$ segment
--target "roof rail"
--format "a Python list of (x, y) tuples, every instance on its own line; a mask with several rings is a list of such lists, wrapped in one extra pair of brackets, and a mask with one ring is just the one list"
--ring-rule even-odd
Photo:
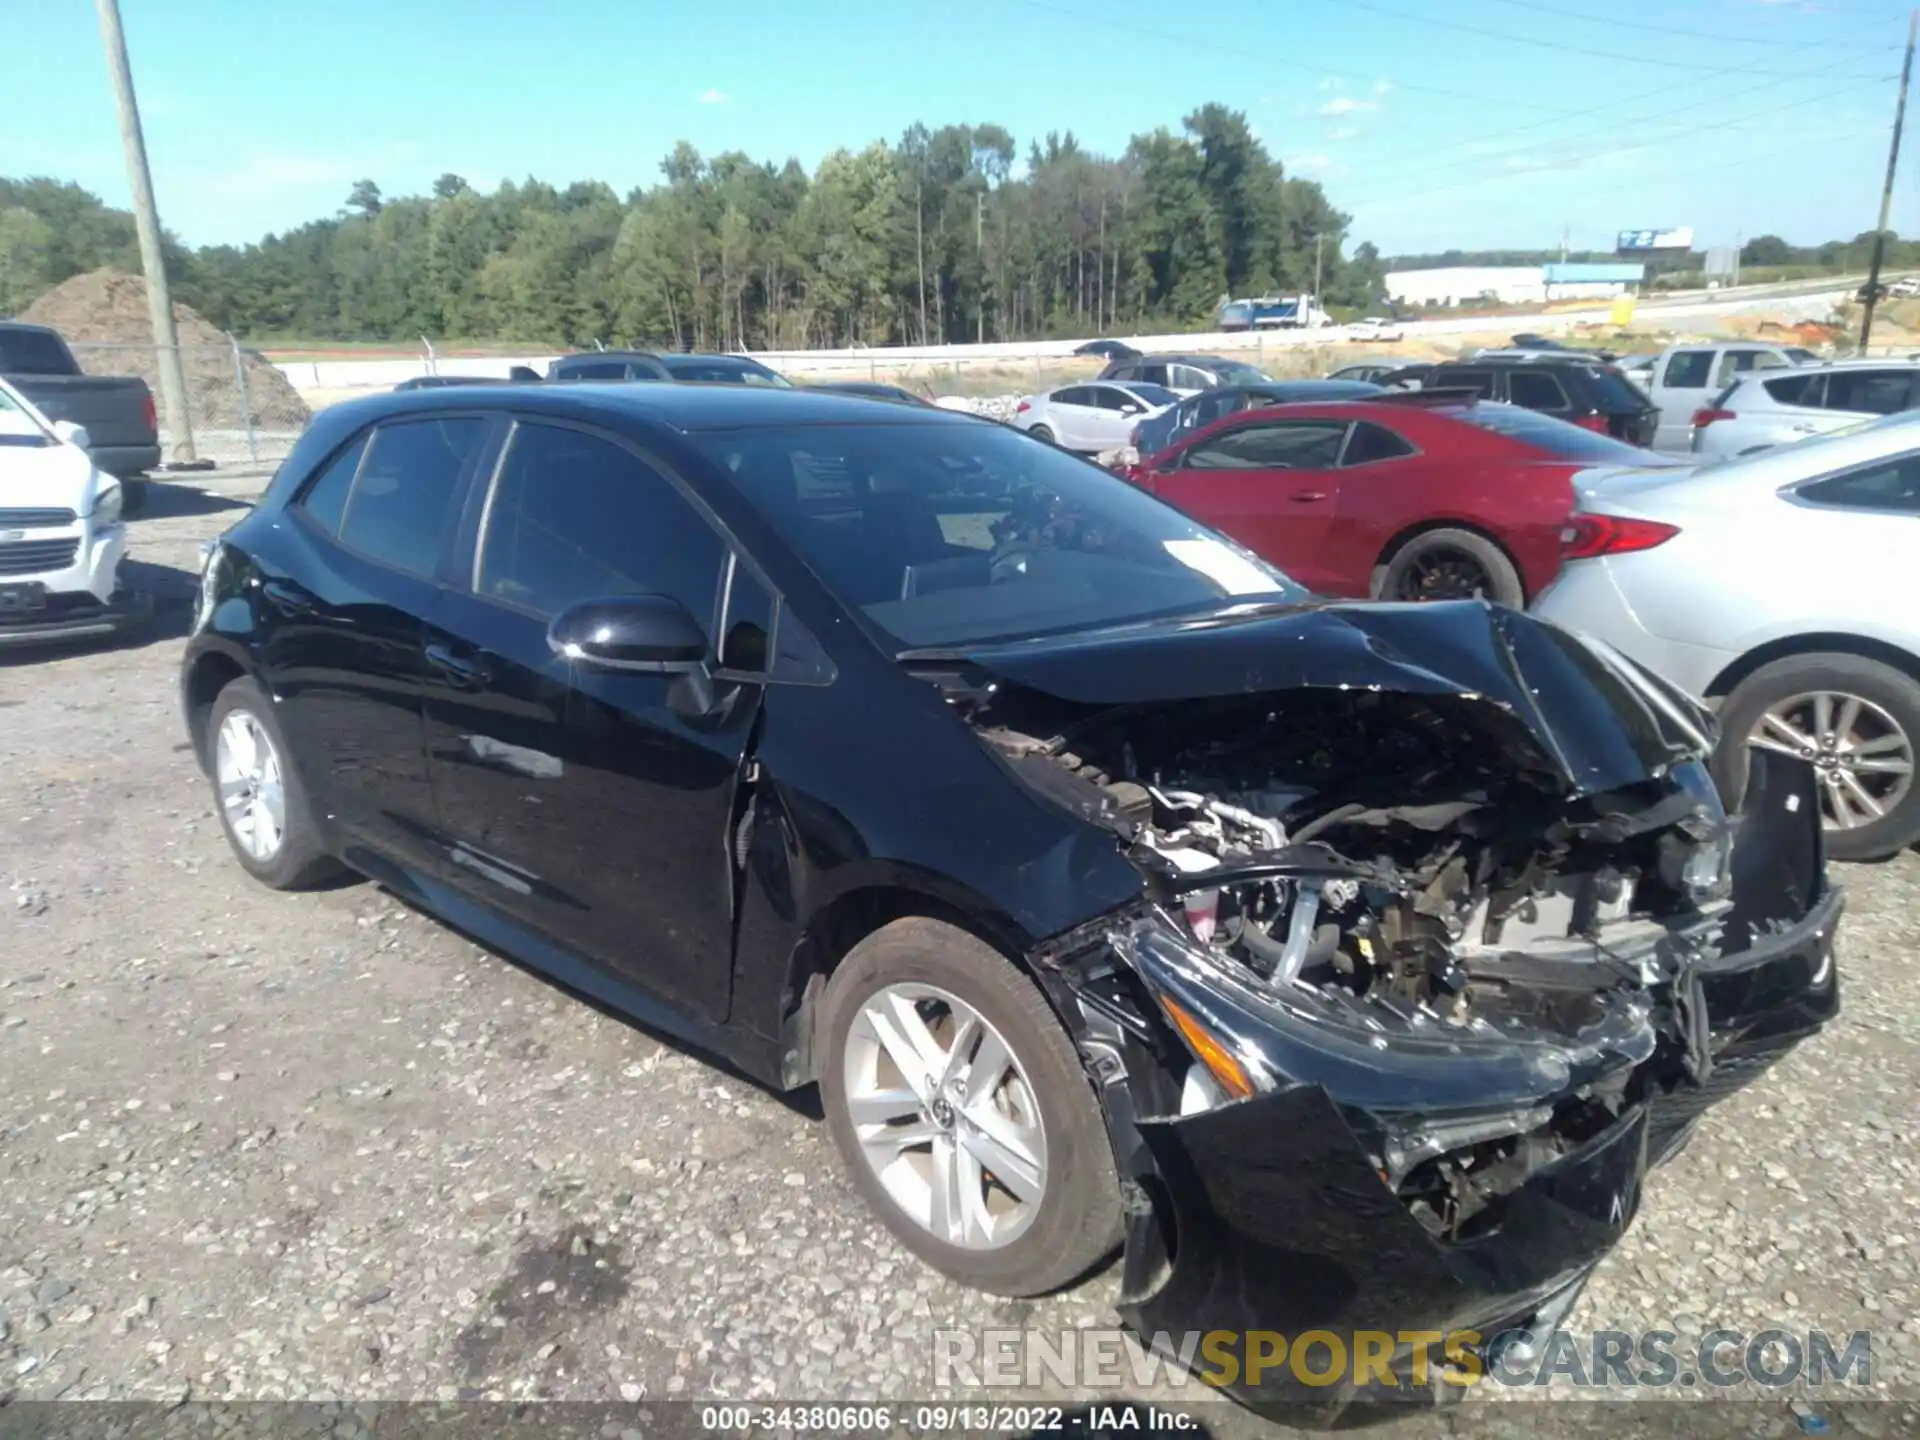
[(1413, 407), (1473, 403), (1485, 398), (1483, 390), (1475, 386), (1441, 386), (1412, 391), (1388, 390), (1378, 395), (1364, 397), (1367, 403), (1387, 403)]

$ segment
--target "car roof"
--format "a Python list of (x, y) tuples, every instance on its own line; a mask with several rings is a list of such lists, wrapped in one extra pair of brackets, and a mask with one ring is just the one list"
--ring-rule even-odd
[(616, 360), (632, 358), (663, 359), (661, 352), (639, 349), (608, 349), (599, 351), (573, 352), (556, 358), (561, 362), (578, 359), (597, 360)]
[(1436, 368), (1491, 365), (1502, 366), (1593, 368), (1616, 363), (1593, 352), (1565, 350), (1535, 350), (1505, 348), (1455, 360), (1437, 362)]
[(1368, 397), (1278, 403), (1232, 413), (1182, 435), (1163, 447), (1163, 451), (1193, 444), (1197, 439), (1264, 420), (1313, 419), (1375, 422), (1421, 442), (1421, 448), (1428, 451), (1436, 441), (1451, 440), (1461, 444), (1499, 451), (1510, 445), (1532, 450), (1537, 447), (1471, 423), (1462, 416), (1478, 402), (1470, 400), (1450, 400), (1443, 404), (1402, 403), (1394, 400)]
[(690, 433), (751, 428), (843, 424), (977, 424), (975, 415), (931, 407), (909, 407), (876, 399), (797, 388), (649, 384), (615, 385), (558, 381), (534, 385), (503, 386), (463, 391), (456, 387), (394, 392), (344, 402), (320, 412), (330, 424), (337, 420), (353, 429), (383, 420), (418, 414), (513, 412), (606, 423), (635, 422)]
[(715, 352), (660, 352), (651, 356), (670, 368), (676, 363), (696, 362), (706, 364), (717, 362), (737, 365), (741, 367), (764, 368), (760, 362), (747, 355)]

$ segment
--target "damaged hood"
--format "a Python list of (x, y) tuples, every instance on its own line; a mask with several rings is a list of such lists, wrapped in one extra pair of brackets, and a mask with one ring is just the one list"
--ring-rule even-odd
[(1712, 722), (1700, 707), (1624, 658), (1523, 613), (1478, 600), (1417, 604), (1322, 604), (1282, 608), (1251, 607), (965, 650), (963, 658), (994, 677), (1071, 704), (1101, 707), (1155, 706), (1171, 702), (1319, 687), (1419, 694), (1485, 703), (1489, 723), (1518, 733), (1571, 795), (1599, 793), (1633, 784), (1704, 756), (1711, 748)]

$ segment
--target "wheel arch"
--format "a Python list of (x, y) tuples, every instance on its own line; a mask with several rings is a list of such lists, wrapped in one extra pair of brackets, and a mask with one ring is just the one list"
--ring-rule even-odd
[(1012, 918), (970, 890), (937, 877), (897, 871), (868, 877), (841, 888), (812, 910), (789, 957), (782, 1002), (782, 1083), (792, 1088), (815, 1080), (814, 1031), (820, 994), (828, 980), (856, 944), (893, 921), (916, 916), (946, 923), (988, 945), (1030, 977), (1035, 973), (1028, 953), (1033, 941)]
[(1812, 631), (1774, 638), (1747, 651), (1723, 669), (1708, 685), (1704, 693), (1707, 698), (1724, 699), (1745, 680), (1768, 664), (1794, 656), (1829, 653), (1847, 654), (1883, 663), (1920, 683), (1920, 656), (1897, 645), (1867, 636), (1841, 631)]
[(190, 743), (196, 758), (204, 770), (208, 764), (206, 723), (220, 693), (235, 679), (243, 678), (250, 673), (247, 667), (235, 656), (222, 649), (208, 648), (195, 656), (189, 664), (182, 683), (182, 702)]
[(1422, 535), (1441, 530), (1458, 530), (1474, 534), (1497, 548), (1513, 567), (1522, 587), (1523, 597), (1529, 604), (1534, 597), (1528, 586), (1525, 566), (1509, 544), (1489, 527), (1476, 521), (1447, 517), (1432, 517), (1409, 524), (1389, 538), (1381, 548), (1369, 575), (1369, 597), (1377, 599), (1386, 571), (1401, 549)]

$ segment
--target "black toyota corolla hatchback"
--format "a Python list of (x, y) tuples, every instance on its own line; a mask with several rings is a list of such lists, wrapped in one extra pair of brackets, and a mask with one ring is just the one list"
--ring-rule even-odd
[(1648, 1168), (1681, 1145), (1702, 1112), (1834, 1015), (1837, 892), (1826, 884), (1811, 770), (1758, 752), (1744, 805), (1730, 817), (1703, 766), (1711, 722), (1688, 700), (1624, 661), (1521, 614), (1476, 602), (1400, 606), (1320, 603), (1252, 555), (1091, 464), (977, 418), (794, 390), (544, 386), (384, 395), (320, 414), (255, 510), (211, 547), (182, 678), (186, 721), (240, 864), (281, 889), (354, 870), (568, 987), (726, 1058), (773, 1087), (815, 1084), (852, 1182), (904, 1245), (947, 1274), (1001, 1294), (1036, 1294), (1080, 1277), (1124, 1240), (1123, 1313), (1146, 1332), (1475, 1329), (1489, 1336), (1553, 1322), (1632, 1218)]

